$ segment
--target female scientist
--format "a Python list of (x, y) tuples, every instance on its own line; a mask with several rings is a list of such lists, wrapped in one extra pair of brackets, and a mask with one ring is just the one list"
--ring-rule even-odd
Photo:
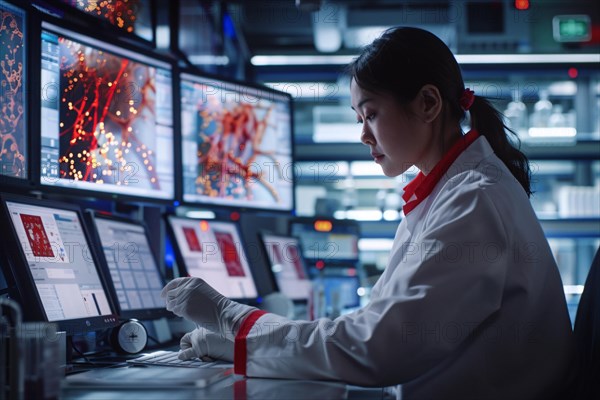
[[(349, 65), (352, 106), (363, 129), (361, 140), (387, 176), (398, 176), (414, 165), (421, 171), (404, 189), (404, 218), (398, 228), (387, 267), (372, 290), (369, 304), (357, 311), (332, 320), (294, 321), (225, 299), (199, 278), (180, 278), (172, 281), (162, 290), (169, 310), (201, 325), (181, 339), (182, 358), (209, 356), (234, 361), (235, 372), (251, 377), (340, 380), (354, 385), (383, 386), (402, 384), (404, 398), (548, 399), (562, 392), (571, 360), (571, 329), (562, 284), (553, 256), (527, 196), (531, 195), (528, 160), (509, 140), (500, 115), (488, 101), (466, 88), (457, 61), (444, 43), (430, 32), (414, 28), (392, 28), (364, 49), (363, 53)], [(472, 129), (464, 135), (460, 125), (469, 110)]]

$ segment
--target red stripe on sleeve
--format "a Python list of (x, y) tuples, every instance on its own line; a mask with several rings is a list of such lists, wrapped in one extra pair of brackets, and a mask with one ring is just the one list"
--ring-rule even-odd
[(246, 375), (247, 353), (247, 342), (246, 340), (247, 336), (258, 319), (268, 312), (261, 310), (256, 310), (246, 317), (241, 326), (235, 338), (234, 351), (234, 373), (237, 374)]
[(247, 400), (247, 390), (246, 379), (242, 379), (244, 380), (237, 380), (234, 382), (233, 389), (233, 395), (234, 393), (233, 399), (236, 400)]

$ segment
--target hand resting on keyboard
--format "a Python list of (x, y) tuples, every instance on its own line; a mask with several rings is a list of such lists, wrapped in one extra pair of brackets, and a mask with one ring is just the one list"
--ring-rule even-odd
[(185, 334), (180, 341), (181, 350), (179, 354), (179, 359), (184, 360), (189, 360), (195, 358), (205, 360), (207, 356), (211, 359), (216, 359), (231, 362), (233, 362), (234, 352), (234, 340), (219, 332), (214, 332), (202, 327), (198, 328)]

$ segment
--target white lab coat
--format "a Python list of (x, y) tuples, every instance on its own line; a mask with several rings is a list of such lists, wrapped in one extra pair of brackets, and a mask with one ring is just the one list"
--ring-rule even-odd
[(556, 394), (565, 382), (571, 356), (571, 328), (559, 273), (544, 234), (523, 189), (497, 157), (485, 137), (479, 137), (457, 158), (435, 187), (432, 193), (403, 219), (397, 231), (388, 266), (373, 288), (369, 304), (360, 310), (332, 320), (292, 321), (273, 314), (265, 314), (257, 320), (247, 337), (247, 376), (252, 377), (342, 380), (354, 385), (385, 386), (404, 384), (398, 392), (405, 399), (471, 398), (484, 399), (545, 399)]

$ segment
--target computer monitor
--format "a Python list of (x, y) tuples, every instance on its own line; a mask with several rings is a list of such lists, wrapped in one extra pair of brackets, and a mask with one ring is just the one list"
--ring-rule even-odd
[(25, 182), (29, 177), (27, 123), (29, 116), (29, 109), (27, 99), (28, 90), (26, 45), (28, 38), (26, 15), (24, 10), (4, 1), (0, 1), (0, 12), (2, 16), (0, 24), (0, 60), (2, 60), (2, 70), (0, 74), (0, 182)]
[(359, 293), (360, 283), (360, 278), (356, 275), (332, 275), (334, 276), (326, 275), (321, 278), (322, 283), (324, 287), (325, 303), (328, 308), (339, 308), (339, 311), (350, 308), (355, 308), (360, 306), (360, 297)]
[(86, 190), (113, 198), (130, 196), (146, 199), (169, 200), (174, 198), (174, 181), (172, 85), (172, 65), (152, 55), (147, 55), (72, 31), (43, 21), (41, 37), (41, 150), (41, 183), (45, 190)]
[(299, 218), (290, 221), (290, 232), (292, 236), (298, 237), (302, 246), (304, 258), (312, 263), (322, 262), (323, 266), (332, 265), (337, 265), (346, 266), (357, 262), (359, 258), (358, 243), (360, 236), (359, 226), (355, 221), (312, 218)]
[(153, 41), (153, 30), (152, 25), (153, 13), (152, 0), (114, 0), (108, 1), (86, 0), (57, 0), (87, 15), (108, 23), (110, 27), (114, 26), (116, 32), (126, 34), (134, 34), (146, 40)]
[(289, 94), (266, 88), (188, 73), (181, 73), (181, 114), (183, 194), (183, 202), (247, 208), (266, 209), (272, 211), (292, 211), (294, 207), (294, 187), (292, 117), (292, 102)]
[(111, 327), (119, 322), (108, 291), (108, 287), (100, 271), (100, 264), (96, 253), (84, 224), (78, 207), (69, 204), (1, 194), (1, 217), (3, 229), (3, 243), (10, 267), (10, 278), (27, 320), (53, 322), (57, 324), (59, 329), (71, 334)]
[(91, 211), (85, 214), (93, 225), (94, 240), (98, 248), (102, 249), (100, 256), (108, 282), (121, 318), (154, 319), (169, 315), (165, 307), (165, 301), (160, 296), (161, 291), (165, 284), (165, 281), (156, 258), (152, 251), (146, 226), (142, 221)]
[(202, 278), (215, 289), (228, 298), (242, 300), (252, 300), (258, 297), (257, 288), (250, 267), (244, 246), (236, 223), (229, 221), (205, 220), (192, 219), (170, 215), (167, 218), (168, 231), (175, 249), (176, 260), (182, 275), (186, 275)]
[(308, 300), (311, 295), (312, 286), (309, 277), (300, 248), (298, 238), (290, 236), (262, 232), (260, 238), (278, 289), (282, 293), (292, 300)]

